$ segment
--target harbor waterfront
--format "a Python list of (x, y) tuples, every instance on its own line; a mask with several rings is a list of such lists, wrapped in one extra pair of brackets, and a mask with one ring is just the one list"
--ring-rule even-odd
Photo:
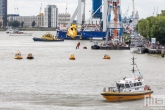
[[(39, 110), (43, 109), (62, 110), (108, 110), (139, 110), (164, 109), (165, 107), (144, 106), (144, 99), (131, 101), (119, 102), (112, 103), (105, 100), (101, 95), (104, 87), (108, 87), (112, 85), (117, 81), (125, 77), (128, 77), (132, 75), (130, 67), (131, 64), (130, 61), (133, 56), (136, 58), (136, 63), (141, 73), (144, 77), (145, 82), (151, 87), (153, 91), (153, 95), (165, 95), (165, 79), (164, 81), (165, 74), (165, 70), (164, 66), (165, 62), (165, 59), (159, 55), (155, 54), (135, 54), (130, 52), (130, 50), (91, 50), (91, 46), (94, 43), (87, 40), (66, 40), (63, 42), (34, 42), (32, 38), (35, 37), (41, 37), (46, 31), (29, 31), (34, 34), (31, 36), (10, 36), (1, 30), (0, 35), (0, 87), (0, 109), (24, 109), (28, 110), (30, 109)], [(23, 58), (20, 60), (14, 59), (15, 53), (19, 50)], [(29, 53), (33, 53), (34, 59), (32, 60), (25, 59)], [(76, 60), (69, 60), (70, 54), (74, 54)], [(107, 60), (103, 59), (104, 54), (109, 55), (111, 59)], [(76, 44), (80, 41), (80, 45), (79, 49), (76, 49)], [(82, 49), (85, 45), (88, 49)], [(55, 34), (55, 32), (53, 31), (50, 33)], [(101, 43), (104, 41), (99, 41), (97, 42)]]

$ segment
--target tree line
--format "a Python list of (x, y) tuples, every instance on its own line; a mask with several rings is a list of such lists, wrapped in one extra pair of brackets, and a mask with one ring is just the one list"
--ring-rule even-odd
[[(22, 20), (21, 24), (19, 21), (9, 21), (8, 24), (8, 26), (17, 27), (23, 27), (24, 26), (24, 22)], [(34, 27), (36, 23), (35, 22), (34, 20), (31, 24), (32, 27)]]
[(135, 30), (137, 31), (143, 36), (149, 40), (151, 40), (151, 38), (157, 38), (155, 39), (161, 43), (161, 44), (165, 44), (165, 10), (162, 10), (160, 15), (159, 13), (157, 16), (152, 16), (148, 17), (145, 19), (138, 20), (140, 21), (138, 23)]

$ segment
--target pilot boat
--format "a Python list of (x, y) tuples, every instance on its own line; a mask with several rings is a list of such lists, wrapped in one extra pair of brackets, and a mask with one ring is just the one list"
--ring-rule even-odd
[(137, 66), (134, 61), (135, 59), (134, 57), (132, 58), (133, 62), (133, 68), (132, 73), (133, 71), (133, 77), (128, 77), (128, 78), (126, 77), (121, 80), (120, 80), (116, 82), (116, 86), (114, 87), (108, 87), (108, 89), (104, 88), (102, 93), (101, 94), (106, 100), (110, 102), (121, 101), (133, 100), (142, 99), (146, 97), (151, 97), (151, 95), (153, 92), (150, 87), (150, 86), (145, 84), (144, 81), (143, 77), (138, 69), (138, 67), (137, 69), (139, 74), (138, 76), (136, 75), (135, 74), (134, 64), (135, 65)]

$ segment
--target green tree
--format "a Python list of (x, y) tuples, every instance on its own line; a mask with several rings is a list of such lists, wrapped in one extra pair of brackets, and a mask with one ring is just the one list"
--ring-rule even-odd
[(9, 21), (8, 24), (8, 26), (19, 27), (20, 26), (20, 22), (16, 21)]
[(34, 20), (32, 23), (32, 27), (34, 27), (36, 23), (35, 22)]
[(14, 21), (9, 21), (8, 24), (8, 26), (12, 26), (12, 22)]
[(19, 27), (20, 26), (20, 22), (17, 21), (13, 21), (12, 25), (14, 26), (12, 27)]
[(22, 28), (24, 24), (24, 23), (22, 20), (21, 25)]
[(157, 17), (152, 16), (148, 17), (145, 19), (143, 19), (139, 21), (137, 27), (136, 25), (136, 30), (143, 36), (147, 38), (149, 41), (152, 38), (157, 38), (155, 39), (161, 43), (161, 44), (165, 44), (165, 10), (162, 10), (162, 13), (156, 16)]

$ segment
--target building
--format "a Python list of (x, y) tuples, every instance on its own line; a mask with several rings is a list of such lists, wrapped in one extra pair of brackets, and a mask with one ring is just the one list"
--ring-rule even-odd
[(58, 25), (60, 26), (61, 25), (65, 26), (69, 23), (71, 15), (68, 13), (59, 13), (58, 16)]
[(34, 27), (39, 27), (43, 26), (43, 16), (16, 16), (15, 14), (11, 14), (8, 18), (8, 21), (17, 21), (21, 23), (24, 22), (23, 27), (32, 27), (32, 22), (34, 21), (36, 23)]
[(58, 9), (56, 5), (47, 5), (47, 6), (44, 10), (44, 27), (52, 28), (56, 28), (59, 27), (58, 24)]
[(0, 0), (0, 19), (4, 20), (3, 21), (3, 25), (4, 27), (7, 26), (7, 0)]

